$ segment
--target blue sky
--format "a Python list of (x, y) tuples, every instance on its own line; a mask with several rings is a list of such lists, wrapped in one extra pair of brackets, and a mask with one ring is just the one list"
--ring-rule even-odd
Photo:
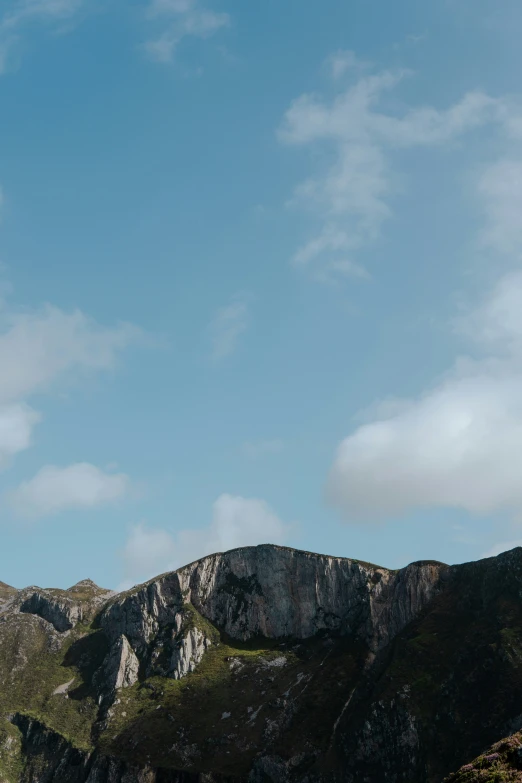
[(522, 269), (522, 100), (520, 89), (522, 7), (512, 0), (399, 0), (243, 3), (231, 0), (16, 0), (0, 1), (0, 367), (0, 579), (15, 585), (67, 586), (87, 576), (111, 588), (128, 586), (212, 551), (268, 541), (397, 567), (423, 557), (461, 563), (522, 542)]

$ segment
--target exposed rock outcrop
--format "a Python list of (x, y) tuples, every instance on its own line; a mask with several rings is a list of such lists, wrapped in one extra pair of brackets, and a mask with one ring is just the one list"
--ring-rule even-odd
[(22, 601), (20, 608), (20, 612), (34, 614), (39, 616), (51, 623), (58, 632), (64, 632), (69, 630), (83, 619), (83, 607), (71, 599), (52, 595), (45, 591), (35, 590)]
[(18, 610), (23, 613), (33, 614), (41, 617), (53, 625), (56, 631), (62, 633), (70, 630), (80, 623), (90, 620), (99, 609), (115, 593), (100, 588), (90, 580), (83, 580), (67, 590), (45, 589), (34, 587), (11, 593), (11, 606), (18, 602)]
[(143, 653), (162, 626), (172, 623), (186, 601), (190, 602), (202, 615), (233, 638), (245, 640), (255, 637), (306, 639), (322, 631), (358, 636), (377, 651), (422, 610), (435, 593), (442, 573), (448, 567), (438, 563), (418, 563), (396, 572), (347, 559), (323, 556), (269, 545), (239, 549), (207, 557), (175, 572), (167, 574), (112, 601), (102, 614), (100, 622), (108, 635), (125, 634), (135, 649)]
[[(267, 545), (212, 555), (116, 596), (85, 579), (66, 591), (29, 588), (20, 592), (7, 587), (0, 611), (0, 717), (9, 728), (0, 729), (0, 781), (8, 783), (304, 783), (440, 783), (448, 773), (464, 764), (456, 779), (468, 780), (466, 764), (498, 737), (520, 729), (522, 674), (522, 548), (479, 562), (449, 567), (437, 562), (418, 562), (396, 571), (344, 558), (336, 558)], [(518, 775), (518, 746), (498, 751), (506, 770)], [(496, 749), (484, 763), (494, 771)], [(481, 759), (471, 764), (481, 781)]]
[(206, 650), (211, 642), (199, 628), (191, 628), (179, 642), (178, 646), (173, 650), (169, 673), (175, 679), (180, 679), (184, 677), (189, 673), (194, 671), (201, 660)]
[(95, 681), (99, 687), (101, 692), (112, 694), (119, 689), (132, 686), (138, 680), (139, 665), (139, 661), (128, 641), (126, 637), (122, 634), (113, 645), (103, 665), (102, 669), (97, 672), (95, 676)]

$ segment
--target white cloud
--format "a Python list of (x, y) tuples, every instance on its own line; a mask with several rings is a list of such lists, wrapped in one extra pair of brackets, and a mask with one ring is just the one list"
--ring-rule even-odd
[(483, 354), (481, 358), (460, 357), (444, 379), (416, 400), (397, 402), (388, 410), (377, 411), (374, 420), (360, 426), (340, 444), (327, 484), (327, 499), (350, 521), (377, 519), (406, 513), (416, 508), (451, 507), (477, 514), (507, 512), (522, 522), (522, 485), (519, 468), (522, 452), (522, 284), (522, 272), (514, 272), (501, 278), (486, 301), (459, 321), (459, 329), (470, 336)]
[[(482, 302), (464, 311), (452, 324), (456, 333), (468, 340), (474, 356), (459, 356), (446, 376), (415, 400), (386, 400), (382, 406), (367, 409), (361, 425), (340, 443), (327, 483), (326, 495), (329, 503), (338, 508), (348, 521), (371, 520), (407, 513), (417, 508), (450, 507), (476, 514), (508, 513), (516, 523), (522, 522), (522, 485), (519, 468), (522, 457), (522, 272), (516, 268), (521, 259), (522, 239), (519, 216), (522, 210), (522, 159), (515, 158), (498, 160), (481, 170), (476, 189), (484, 219), (484, 227), (480, 234), (481, 248), (487, 248), (495, 270), (511, 268), (500, 276)], [(496, 545), (496, 551), (514, 546), (516, 541)], [(500, 114), (505, 121), (504, 106)]]
[(212, 345), (212, 358), (213, 362), (218, 363), (233, 353), (236, 349), (238, 345), (239, 339), (246, 330), (248, 325), (248, 305), (245, 296), (236, 296), (229, 305), (223, 307), (218, 310), (210, 326)]
[(119, 589), (126, 589), (137, 582), (144, 581), (160, 573), (177, 568), (209, 554), (226, 551), (237, 547), (267, 543), (283, 543), (289, 533), (289, 527), (283, 523), (267, 503), (261, 500), (223, 494), (213, 504), (212, 520), (206, 528), (195, 530), (185, 529), (173, 535), (162, 529), (151, 529), (139, 524), (133, 529), (123, 551), (124, 580)]
[(373, 141), (399, 148), (407, 148), (413, 146), (430, 146), (447, 142), (472, 129), (489, 122), (504, 119), (504, 103), (479, 91), (467, 93), (458, 103), (445, 110), (439, 110), (429, 106), (406, 110), (401, 118), (380, 112), (376, 108), (384, 92), (393, 89), (409, 72), (403, 70), (395, 72), (385, 71), (379, 74), (363, 77), (328, 104), (315, 96), (306, 94), (295, 100), (287, 111), (280, 132), (281, 139), (286, 143), (303, 144), (318, 141), (331, 140), (348, 143)]
[(144, 46), (150, 57), (159, 62), (167, 63), (172, 61), (177, 46), (185, 37), (193, 37), (204, 39), (211, 37), (218, 31), (230, 25), (230, 18), (228, 14), (221, 12), (216, 12), (200, 6), (197, 0), (152, 0), (149, 9), (149, 17), (154, 20), (159, 20), (167, 26), (158, 37), (148, 40)]
[(193, 556), (200, 557), (196, 553), (202, 545), (208, 552), (215, 551), (224, 551), (237, 547), (261, 543), (281, 543), (287, 535), (287, 527), (265, 501), (258, 499), (250, 499), (223, 493), (213, 504), (213, 514), (210, 529), (203, 532), (187, 530), (182, 532), (182, 539), (188, 547), (187, 552), (192, 550)]
[(175, 540), (171, 534), (164, 530), (148, 528), (142, 525), (136, 525), (132, 530), (122, 553), (124, 569), (124, 581), (120, 584), (119, 589), (124, 590), (129, 588), (134, 584), (145, 581), (153, 576), (171, 570), (175, 567), (177, 548)]
[(41, 310), (20, 312), (5, 310), (0, 315), (0, 364), (2, 371), (0, 378), (0, 403), (22, 399), (35, 393), (49, 390), (57, 381), (63, 382), (72, 378), (73, 374), (106, 370), (114, 367), (118, 353), (141, 336), (140, 330), (129, 324), (121, 324), (113, 328), (101, 326), (78, 310), (69, 313), (48, 305)]
[(52, 465), (43, 466), (33, 478), (20, 484), (10, 495), (9, 500), (15, 512), (22, 517), (37, 518), (48, 516), (65, 510), (92, 508), (117, 501), (126, 494), (130, 486), (129, 478), (124, 474), (107, 474), (90, 463), (78, 463), (63, 468)]
[(377, 237), (385, 220), (391, 216), (391, 199), (398, 190), (393, 164), (393, 151), (419, 147), (433, 147), (446, 144), (487, 123), (497, 123), (507, 131), (513, 127), (518, 114), (505, 100), (495, 99), (479, 91), (469, 92), (458, 102), (446, 109), (423, 106), (406, 109), (399, 115), (384, 111), (380, 107), (385, 94), (396, 87), (409, 72), (403, 71), (385, 71), (361, 76), (354, 53), (340, 53), (331, 60), (334, 77), (349, 72), (359, 77), (348, 88), (341, 91), (330, 101), (316, 95), (303, 94), (290, 105), (279, 131), (279, 138), (284, 143), (323, 151), (320, 160), (331, 160), (329, 165), (321, 166), (318, 172), (296, 186), (291, 204), (306, 207), (322, 222), (323, 227), (297, 250), (293, 258), (293, 264), (310, 267), (319, 278), (327, 279), (333, 274), (352, 274), (362, 269), (353, 257), (360, 249)]
[(8, 284), (0, 284), (0, 365), (2, 369), (0, 376), (0, 468), (7, 467), (12, 457), (30, 446), (32, 430), (40, 419), (40, 415), (26, 404), (26, 400), (37, 394), (54, 390), (93, 373), (114, 368), (118, 355), (126, 346), (142, 337), (140, 330), (129, 324), (120, 324), (113, 328), (101, 326), (78, 310), (68, 313), (49, 305), (37, 311), (12, 309), (2, 298), (10, 292)]
[(31, 443), (31, 438), (33, 426), (40, 420), (40, 415), (30, 407), (22, 403), (17, 404), (5, 405), (0, 405), (0, 468), (4, 468), (9, 465), (10, 460), (13, 456), (29, 447)]
[(522, 510), (522, 484), (518, 467), (522, 453), (522, 373), (513, 374), (509, 367), (503, 372), (497, 367), (478, 366), (476, 372), (460, 377), (457, 373), (395, 417), (362, 426), (340, 444), (329, 481), (328, 494), (330, 502), (341, 509), (347, 518), (398, 515), (420, 507), (454, 507), (477, 513), (486, 513), (501, 510)]

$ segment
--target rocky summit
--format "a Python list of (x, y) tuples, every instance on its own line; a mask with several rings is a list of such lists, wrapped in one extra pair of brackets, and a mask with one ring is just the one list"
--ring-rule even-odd
[(425, 560), (395, 571), (351, 559), (326, 556), (266, 544), (215, 554), (117, 595), (85, 580), (66, 590), (33, 587), (17, 590), (0, 582), (0, 783), (426, 783), (488, 781), (522, 781), (522, 651), (522, 548), (477, 562), (454, 566)]

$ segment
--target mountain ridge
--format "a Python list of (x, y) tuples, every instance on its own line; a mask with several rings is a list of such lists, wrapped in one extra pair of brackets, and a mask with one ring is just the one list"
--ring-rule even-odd
[[(177, 568), (162, 572), (141, 583), (137, 583), (131, 587), (121, 591), (117, 591), (110, 588), (104, 588), (89, 578), (84, 579), (67, 588), (49, 587), (45, 588), (35, 585), (30, 585), (20, 588), (10, 586), (0, 580), (0, 588), (5, 587), (11, 590), (19, 591), (28, 589), (32, 587), (38, 589), (70, 591), (81, 585), (89, 585), (100, 590), (116, 594), (127, 593), (146, 585), (164, 576), (187, 568), (206, 559), (236, 552), (253, 550), (266, 547), (275, 550), (287, 551), (319, 558), (327, 558), (358, 563), (368, 568), (373, 568), (392, 572), (396, 572), (413, 565), (435, 565), (448, 566), (448, 564), (434, 559), (424, 559), (413, 561), (399, 568), (390, 568), (357, 558), (315, 552), (285, 545), (265, 543), (261, 544), (237, 547), (227, 550), (213, 552), (196, 559)], [(485, 560), (490, 558), (480, 558)]]
[[(85, 579), (65, 590), (31, 587), (16, 591), (0, 609), (0, 781), (4, 783), (143, 783), (223, 781), (258, 783), (359, 783), (436, 783), (508, 732), (522, 727), (516, 695), (522, 683), (522, 548), (489, 559), (452, 566), (434, 561), (421, 561), (393, 570), (349, 558), (341, 558), (273, 545), (261, 545), (212, 554), (116, 595)], [(484, 691), (483, 705), (477, 704), (474, 694), (478, 686)]]

